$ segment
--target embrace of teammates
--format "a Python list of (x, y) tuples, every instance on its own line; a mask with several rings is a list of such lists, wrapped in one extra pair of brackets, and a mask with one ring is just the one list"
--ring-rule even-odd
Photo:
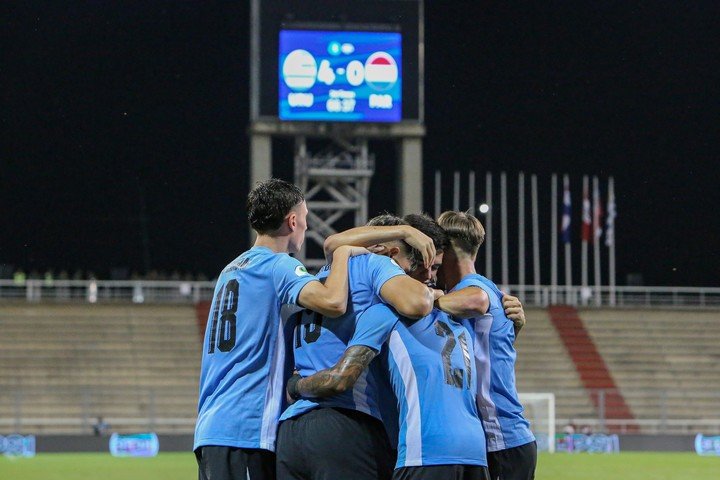
[(257, 185), (248, 196), (247, 215), (257, 237), (254, 246), (229, 263), (218, 276), (204, 340), (194, 450), (199, 468), (199, 480), (392, 480), (533, 480), (537, 456), (535, 439), (523, 414), (515, 383), (515, 340), (526, 319), (520, 300), (499, 290), (495, 284), (475, 271), (475, 259), (485, 236), (481, 222), (469, 213), (446, 211), (436, 220), (423, 214), (377, 216), (365, 225), (329, 236), (324, 245), (328, 264), (316, 275), (309, 274), (302, 263), (289, 255), (299, 252), (305, 239), (307, 208), (301, 190), (286, 181), (272, 179)]

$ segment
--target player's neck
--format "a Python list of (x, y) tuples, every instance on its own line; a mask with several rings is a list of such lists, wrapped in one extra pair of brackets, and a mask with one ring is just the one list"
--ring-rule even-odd
[(474, 259), (466, 257), (464, 258), (458, 258), (456, 263), (457, 267), (456, 272), (458, 277), (457, 282), (467, 275), (477, 273), (475, 268), (475, 264)]
[(256, 241), (253, 246), (256, 247), (263, 247), (268, 248), (273, 251), (277, 253), (288, 253), (289, 241), (288, 236), (279, 236), (261, 235), (257, 235)]

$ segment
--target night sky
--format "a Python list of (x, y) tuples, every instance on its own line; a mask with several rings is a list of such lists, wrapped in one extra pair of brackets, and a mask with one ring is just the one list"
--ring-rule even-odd
[[(248, 190), (249, 6), (247, 2), (65, 2), (6, 2), (0, 8), (2, 24), (0, 138), (0, 263), (30, 270), (91, 270), (106, 278), (112, 268), (175, 270), (212, 275), (248, 246), (244, 201)], [(720, 156), (720, 5), (716, 2), (531, 2), (508, 5), (504, 2), (426, 1), (426, 137), (424, 141), (425, 209), (433, 210), (432, 178), (435, 168), (451, 171), (507, 172), (511, 198), (515, 195), (518, 171), (539, 176), (544, 277), (547, 273), (549, 179), (552, 172), (572, 174), (575, 244), (579, 244), (580, 184), (582, 174), (597, 175), (604, 181), (610, 175), (615, 177), (618, 215), (616, 226), (618, 284), (624, 284), (627, 273), (641, 273), (646, 285), (720, 286), (720, 170), (716, 164)], [(380, 202), (381, 192), (394, 192), (392, 149), (381, 142), (375, 146), (379, 168), (372, 185), (371, 215), (393, 204)], [(280, 165), (288, 163), (289, 146), (281, 141), (276, 147)], [(499, 224), (495, 224), (493, 244), (499, 253)], [(278, 175), (292, 180), (292, 173), (283, 168)]]

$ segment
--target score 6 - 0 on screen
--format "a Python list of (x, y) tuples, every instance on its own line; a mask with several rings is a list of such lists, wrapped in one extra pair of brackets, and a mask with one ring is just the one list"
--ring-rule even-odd
[(376, 122), (397, 122), (401, 120), (402, 104), (402, 88), (401, 33), (392, 32), (292, 30), (281, 30), (279, 42), (279, 114), (280, 120)]

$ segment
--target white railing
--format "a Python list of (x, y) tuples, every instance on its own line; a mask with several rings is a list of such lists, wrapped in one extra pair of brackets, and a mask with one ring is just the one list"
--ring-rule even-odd
[[(611, 287), (605, 286), (597, 287), (534, 285), (508, 285), (500, 288), (504, 291), (520, 297), (526, 306), (544, 307), (554, 304), (566, 304), (576, 306), (599, 307), (616, 307), (620, 308), (629, 307), (654, 307), (709, 308), (720, 308), (720, 287), (668, 287), (634, 286)], [(599, 289), (599, 295), (595, 294)]]
[[(591, 413), (568, 418), (560, 406), (556, 421), (557, 431), (561, 433), (567, 424), (574, 424), (578, 434), (581, 427), (589, 426), (593, 432), (665, 434), (694, 434), (700, 432), (707, 434), (720, 435), (720, 412), (717, 408), (720, 404), (720, 392), (715, 385), (708, 385), (706, 389), (701, 391), (696, 388), (691, 391), (680, 389), (675, 390), (639, 388), (607, 389), (560, 389), (553, 392), (557, 403), (566, 405), (566, 409), (573, 410), (568, 404), (582, 404), (587, 398), (594, 407)], [(611, 415), (612, 406), (607, 403), (616, 401), (615, 393), (621, 395), (632, 414), (633, 418), (616, 418)]]
[(163, 281), (148, 281), (68, 280), (48, 282), (41, 280), (30, 280), (18, 284), (11, 280), (0, 280), (0, 299), (23, 300), (30, 302), (46, 301), (103, 303), (122, 302), (147, 303), (196, 303), (203, 300), (211, 300), (215, 282)]
[(149, 430), (159, 433), (192, 433), (194, 429), (197, 395), (197, 389), (192, 387), (113, 387), (88, 385), (66, 386), (37, 386), (17, 384), (4, 385), (0, 382), (0, 435), (11, 433), (35, 434), (52, 433), (91, 433), (98, 417), (102, 417), (112, 430), (124, 433)]
[[(91, 433), (97, 418), (101, 416), (113, 431), (126, 432), (149, 430), (159, 433), (192, 433), (194, 428), (197, 391), (194, 387), (135, 387), (130, 394), (127, 387), (113, 387), (86, 385), (56, 387), (50, 386), (0, 385), (0, 436), (12, 433), (32, 434), (53, 433)], [(634, 413), (634, 418), (615, 418), (606, 414), (605, 401), (613, 390), (562, 389), (552, 392), (558, 407), (550, 417), (555, 419), (555, 428), (558, 433), (563, 431), (568, 424), (574, 424), (577, 434), (589, 426), (593, 433), (693, 434), (700, 432), (709, 435), (720, 435), (720, 415), (716, 407), (720, 404), (720, 391), (693, 392), (691, 399), (687, 399), (682, 391), (658, 389), (623, 389), (622, 393)], [(597, 400), (592, 411), (585, 414), (568, 417), (569, 406), (561, 406), (582, 398), (587, 399), (589, 394)], [(527, 409), (532, 408), (527, 395), (520, 394)], [(687, 408), (679, 409), (676, 400), (686, 400)]]
[[(11, 280), (0, 280), (0, 300), (25, 300), (31, 302), (45, 301), (105, 303), (120, 302), (149, 303), (194, 303), (212, 298), (214, 282), (162, 281), (146, 281), (68, 280), (48, 282), (41, 280), (31, 280), (18, 284)], [(508, 285), (500, 287), (505, 291), (519, 296), (526, 306), (543, 307), (553, 304), (567, 304), (577, 306), (600, 307), (655, 307), (720, 308), (720, 287), (638, 287), (634, 286), (610, 287), (604, 286), (599, 288), (599, 295), (595, 295), (595, 287), (534, 285)]]

